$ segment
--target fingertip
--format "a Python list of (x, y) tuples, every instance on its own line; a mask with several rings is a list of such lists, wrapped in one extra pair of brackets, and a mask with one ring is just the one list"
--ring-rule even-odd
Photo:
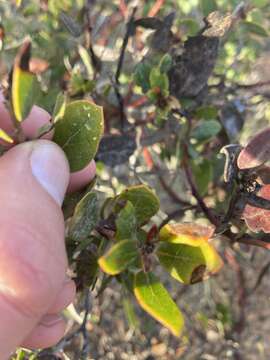
[[(33, 107), (30, 113), (26, 119), (22, 122), (22, 127), (26, 138), (31, 139), (35, 139), (39, 136), (39, 132), (42, 127), (48, 125), (46, 124), (50, 124), (51, 117), (49, 113), (43, 109), (37, 106), (33, 106)], [(53, 131), (50, 131), (41, 138), (44, 139), (51, 140), (53, 136)]]
[(74, 281), (70, 280), (66, 282), (65, 282), (62, 289), (58, 295), (54, 303), (48, 311), (48, 314), (53, 314), (58, 313), (62, 311), (74, 301), (76, 293), (76, 286)]
[(56, 315), (46, 315), (31, 333), (30, 333), (20, 346), (31, 349), (48, 348), (58, 343), (63, 337), (65, 333), (66, 328), (66, 324), (64, 320), (60, 316)]
[[(26, 119), (22, 123), (22, 127), (25, 135), (27, 139), (34, 139), (38, 138), (40, 129), (50, 123), (51, 119), (51, 115), (46, 111), (38, 106), (34, 105)], [(14, 130), (14, 126), (12, 122), (10, 114), (7, 109), (4, 103), (5, 99), (3, 94), (0, 89), (0, 128), (12, 136)], [(42, 140), (43, 139), (51, 140), (53, 136), (53, 130), (42, 136)]]
[[(30, 160), (31, 168), (33, 175), (39, 183), (54, 199), (60, 206), (64, 199), (65, 194), (67, 189), (70, 177), (69, 166), (68, 161), (62, 149), (56, 144), (50, 141), (44, 140), (40, 140), (31, 142), (33, 149)], [(19, 146), (28, 146), (29, 142), (27, 145), (23, 144)]]
[(67, 191), (70, 192), (68, 193), (77, 191), (88, 185), (95, 176), (96, 172), (96, 164), (94, 160), (92, 160), (84, 169), (77, 172), (71, 173), (69, 185)]

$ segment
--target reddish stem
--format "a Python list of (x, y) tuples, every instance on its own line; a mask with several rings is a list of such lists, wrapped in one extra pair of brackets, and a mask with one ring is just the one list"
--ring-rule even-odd
[(166, 0), (157, 0), (153, 6), (148, 13), (148, 17), (153, 17), (157, 15), (163, 5), (165, 1)]
[(150, 172), (153, 169), (154, 165), (154, 164), (151, 153), (150, 152), (147, 147), (144, 147), (143, 150), (143, 156), (148, 169)]
[(121, 13), (124, 18), (127, 18), (128, 14), (128, 8), (125, 2), (125, 0), (120, 0), (119, 7)]

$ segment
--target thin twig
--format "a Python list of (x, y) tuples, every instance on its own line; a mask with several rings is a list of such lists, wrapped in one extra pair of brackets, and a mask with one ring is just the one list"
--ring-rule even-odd
[(233, 233), (232, 232), (230, 229), (228, 229), (223, 233), (221, 238), (227, 239), (231, 241), (233, 243), (241, 243), (250, 246), (255, 246), (263, 248), (267, 250), (270, 250), (270, 242), (269, 242), (265, 240), (253, 238), (253, 237), (247, 234), (244, 235), (240, 237), (237, 237), (237, 235)]
[(245, 280), (244, 273), (232, 250), (226, 249), (225, 254), (227, 260), (230, 265), (235, 272), (237, 277), (236, 279), (237, 281), (237, 298), (239, 309), (240, 312), (238, 321), (235, 324), (233, 330), (234, 331), (238, 333), (241, 333), (244, 329), (246, 318), (245, 316), (246, 300), (247, 295), (246, 290), (246, 285), (245, 287), (246, 282)]
[(156, 0), (155, 4), (153, 6), (148, 13), (148, 17), (155, 17), (161, 9), (165, 1), (166, 0)]
[(251, 290), (249, 294), (250, 295), (255, 292), (262, 282), (262, 281), (264, 277), (270, 269), (270, 261), (265, 265), (263, 266), (262, 270), (261, 270), (257, 279), (254, 286)]
[(57, 346), (53, 349), (53, 353), (50, 351), (45, 350), (40, 353), (40, 354), (45, 355), (51, 355), (63, 350), (74, 338), (81, 334), (82, 334), (83, 338), (83, 348), (81, 354), (80, 359), (88, 359), (89, 353), (90, 340), (87, 328), (87, 323), (89, 314), (91, 309), (90, 298), (90, 289), (86, 289), (85, 299), (85, 303), (84, 308), (85, 312), (83, 321), (79, 328), (76, 330), (59, 342)]
[(193, 206), (187, 201), (186, 201), (179, 196), (167, 183), (161, 173), (161, 171), (160, 167), (156, 164), (154, 164), (154, 169), (156, 170), (160, 183), (163, 188), (174, 202), (182, 206)]
[(90, 299), (90, 291), (88, 288), (85, 297), (85, 307), (84, 305), (85, 313), (83, 322), (81, 326), (81, 331), (83, 338), (83, 346), (81, 354), (81, 359), (87, 359), (90, 351), (90, 339), (89, 334), (87, 328), (88, 316), (91, 308)]
[(125, 56), (125, 52), (128, 44), (129, 39), (133, 31), (134, 27), (134, 20), (137, 9), (137, 7), (134, 7), (133, 9), (127, 25), (126, 33), (124, 37), (121, 50), (116, 73), (115, 78), (116, 84), (119, 85), (119, 79), (121, 74)]
[(238, 89), (251, 89), (259, 87), (268, 86), (270, 85), (270, 80), (266, 80), (268, 81), (261, 81), (256, 83), (250, 84), (242, 84), (236, 83), (232, 86), (234, 86)]
[(120, 112), (120, 116), (121, 128), (123, 129), (126, 121), (126, 117), (124, 107), (125, 103), (123, 98), (119, 89), (120, 83), (119, 81), (121, 74), (124, 62), (125, 54), (129, 39), (133, 31), (134, 27), (134, 20), (137, 9), (137, 7), (134, 7), (133, 9), (127, 25), (126, 33), (124, 37), (121, 49), (115, 76), (115, 84), (113, 85), (119, 106)]
[(188, 207), (187, 207), (179, 209), (176, 210), (167, 215), (167, 216), (162, 222), (159, 226), (159, 230), (160, 229), (164, 226), (168, 224), (171, 220), (173, 220), (177, 217), (183, 216), (187, 210), (191, 210), (197, 207), (195, 206), (190, 206)]
[(128, 8), (125, 2), (125, 0), (120, 0), (119, 4), (119, 8), (121, 12), (121, 14), (122, 14), (125, 19), (126, 17), (128, 12)]
[(85, 38), (86, 46), (85, 46), (89, 51), (92, 64), (95, 69), (98, 73), (101, 69), (101, 62), (100, 60), (95, 53), (93, 46), (92, 39), (92, 34), (93, 26), (92, 28), (91, 18), (90, 13), (91, 15), (91, 9), (95, 3), (95, 1), (91, 0), (92, 1), (86, 0), (85, 8), (86, 28)]
[(190, 168), (188, 164), (187, 150), (184, 145), (185, 154), (185, 158), (183, 161), (183, 166), (186, 176), (188, 182), (191, 189), (192, 194), (195, 198), (197, 200), (198, 204), (202, 211), (211, 223), (218, 228), (220, 225), (220, 221), (216, 218), (212, 212), (212, 210), (208, 208), (208, 207), (201, 196), (200, 195), (198, 190), (193, 180), (193, 176)]

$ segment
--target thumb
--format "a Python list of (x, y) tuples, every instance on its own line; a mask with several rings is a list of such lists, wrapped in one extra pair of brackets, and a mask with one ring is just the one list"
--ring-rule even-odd
[(9, 355), (30, 333), (54, 302), (65, 281), (65, 275), (67, 264), (64, 242), (64, 221), (60, 206), (63, 200), (69, 180), (69, 169), (67, 161), (63, 152), (56, 144), (45, 140), (39, 140), (18, 145), (6, 153), (0, 160), (0, 299), (0, 359), (6, 359)]

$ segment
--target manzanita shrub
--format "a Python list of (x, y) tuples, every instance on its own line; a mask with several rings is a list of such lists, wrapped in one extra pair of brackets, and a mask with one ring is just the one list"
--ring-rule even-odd
[[(9, 74), (2, 80), (2, 95), (13, 122), (13, 131), (9, 132), (0, 129), (1, 152), (5, 153), (11, 146), (30, 140), (25, 136), (23, 123), (35, 104), (42, 106), (50, 112), (52, 121), (39, 129), (37, 139), (53, 132), (53, 140), (63, 149), (69, 161), (71, 172), (81, 171), (93, 158), (111, 168), (128, 162), (138, 147), (148, 170), (158, 178), (163, 189), (179, 208), (162, 222), (159, 217), (161, 205), (157, 191), (144, 182), (134, 169), (137, 184), (123, 188), (110, 196), (102, 196), (95, 186), (98, 178), (94, 179), (85, 189), (66, 196), (63, 207), (66, 224), (66, 243), (70, 264), (79, 293), (98, 286), (98, 294), (102, 294), (113, 278), (121, 285), (125, 299), (124, 310), (130, 313), (130, 300), (132, 296), (144, 310), (178, 337), (184, 332), (184, 316), (160, 277), (160, 268), (181, 284), (192, 285), (203, 281), (219, 272), (225, 259), (215, 248), (216, 241), (227, 240), (227, 247), (242, 243), (269, 249), (270, 217), (270, 168), (268, 164), (270, 152), (269, 142), (270, 132), (269, 127), (253, 137), (245, 146), (240, 146), (234, 131), (240, 131), (243, 125), (239, 123), (240, 110), (227, 94), (230, 89), (234, 95), (236, 86), (232, 81), (227, 90), (226, 74), (214, 74), (221, 46), (240, 27), (262, 37), (266, 36), (264, 28), (245, 19), (253, 8), (243, 4), (232, 12), (218, 12), (215, 1), (202, 1), (202, 10), (205, 17), (201, 24), (192, 19), (185, 19), (180, 25), (189, 30), (180, 34), (174, 29), (175, 13), (168, 12), (159, 18), (152, 14), (157, 8), (140, 11), (134, 7), (128, 20), (113, 79), (108, 76), (108, 65), (96, 55), (92, 41), (91, 10), (95, 2), (87, 1), (79, 7), (76, 21), (55, 2), (40, 1), (48, 27), (45, 38), (47, 42), (55, 29), (57, 38), (67, 32), (76, 40), (76, 51), (71, 58), (64, 56), (63, 63), (59, 68), (55, 56), (50, 79), (43, 80), (42, 74), (50, 66), (31, 55), (31, 46), (42, 40), (26, 38), (17, 50)], [(173, 160), (185, 183), (179, 194), (161, 174), (163, 162), (172, 166)], [(137, 50), (144, 50), (142, 55), (127, 71), (123, 65), (129, 38), (135, 39)], [(142, 43), (142, 29), (152, 32), (147, 46)], [(225, 120), (238, 111), (235, 127)], [(225, 101), (222, 108), (218, 108), (220, 102), (212, 103), (212, 95)], [(134, 118), (129, 119), (126, 107), (134, 110)], [(192, 214), (187, 221), (181, 220), (189, 210)], [(141, 109), (139, 119), (136, 112), (141, 107), (145, 107), (145, 113)], [(227, 194), (220, 200), (217, 191)], [(32, 8), (23, 7), (24, 11), (35, 12)], [(74, 6), (67, 1), (66, 11)], [(210, 195), (214, 200), (208, 204), (207, 200)], [(128, 11), (121, 1), (123, 12)], [(203, 221), (197, 222), (198, 213)], [(2, 30), (2, 42), (6, 38)], [(124, 97), (122, 85), (127, 92)], [(21, 7), (21, 2), (17, 2), (17, 8)]]
[[(183, 330), (184, 320), (182, 314), (166, 289), (155, 274), (155, 268), (158, 262), (174, 278), (184, 284), (194, 284), (203, 280), (220, 270), (223, 263), (215, 249), (209, 242), (214, 233), (213, 228), (192, 224), (165, 225), (159, 230), (157, 225), (151, 225), (150, 220), (159, 212), (160, 202), (154, 191), (144, 184), (127, 188), (115, 197), (108, 198), (99, 206), (97, 196), (91, 184), (80, 197), (71, 210), (68, 197), (63, 208), (67, 223), (67, 235), (66, 240), (70, 258), (70, 263), (74, 270), (81, 288), (93, 286), (102, 270), (107, 276), (115, 276), (125, 288), (131, 290), (141, 307), (164, 325), (169, 328), (174, 335), (180, 336)], [(88, 100), (69, 101), (65, 94), (59, 94), (56, 100), (51, 122), (39, 131), (39, 137), (54, 129), (53, 140), (64, 150), (69, 161), (71, 172), (82, 170), (95, 156), (104, 129), (103, 112), (101, 107)], [(31, 42), (27, 40), (20, 49), (15, 59), (11, 77), (10, 87), (6, 91), (6, 103), (11, 112), (15, 130), (12, 138), (2, 130), (1, 136), (3, 141), (18, 143), (26, 140), (21, 123), (26, 119), (35, 103), (35, 95), (37, 91), (37, 80), (35, 74), (30, 72)], [(166, 57), (159, 67), (164, 68)]]

